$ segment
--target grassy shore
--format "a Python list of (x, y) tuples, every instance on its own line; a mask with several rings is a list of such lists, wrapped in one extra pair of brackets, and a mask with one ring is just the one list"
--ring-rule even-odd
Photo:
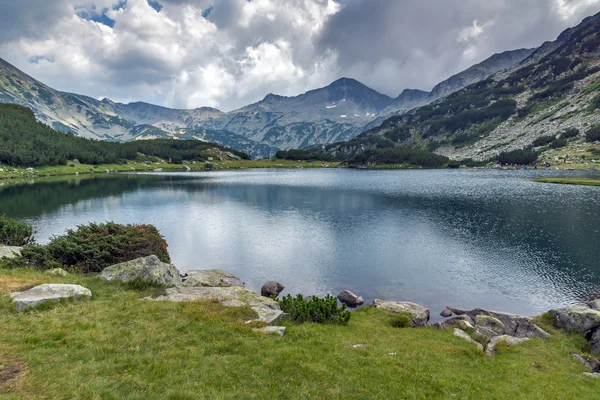
[(286, 337), (266, 337), (254, 332), (243, 322), (251, 318), (252, 310), (245, 308), (224, 308), (216, 303), (177, 303), (143, 301), (139, 299), (153, 292), (104, 282), (92, 277), (72, 276), (63, 278), (53, 277), (28, 269), (12, 270), (0, 269), (0, 293), (4, 294), (45, 282), (82, 284), (92, 290), (94, 298), (89, 301), (62, 304), (17, 315), (6, 296), (0, 300), (0, 399), (121, 399), (328, 399), (341, 397), (395, 399), (596, 399), (600, 389), (600, 381), (583, 376), (585, 369), (569, 353), (581, 352), (586, 343), (581, 336), (568, 336), (544, 326), (554, 334), (550, 339), (529, 341), (514, 347), (500, 347), (497, 357), (486, 357), (471, 344), (453, 336), (451, 330), (392, 328), (384, 311), (367, 308), (356, 311), (347, 326), (287, 323)]
[(534, 180), (537, 182), (545, 183), (562, 184), (576, 185), (593, 186), (600, 186), (600, 179), (582, 178), (539, 178)]
[[(107, 164), (99, 165), (79, 164), (71, 163), (65, 166), (47, 166), (36, 168), (25, 168), (19, 167), (15, 168), (7, 166), (0, 166), (0, 179), (18, 179), (51, 176), (58, 176), (100, 174), (119, 172), (151, 172), (157, 170), (161, 170), (165, 172), (178, 172), (183, 171), (184, 164), (153, 163), (149, 164), (130, 161), (124, 164)], [(221, 162), (216, 162), (212, 169), (215, 170), (236, 170), (250, 168), (297, 168), (301, 166), (304, 168), (322, 168), (323, 162), (317, 161), (298, 161), (267, 159), (262, 160), (228, 160)], [(204, 162), (193, 163), (185, 164), (190, 167), (192, 171), (206, 171), (207, 169)], [(339, 162), (327, 162), (328, 167), (334, 168), (339, 166)]]

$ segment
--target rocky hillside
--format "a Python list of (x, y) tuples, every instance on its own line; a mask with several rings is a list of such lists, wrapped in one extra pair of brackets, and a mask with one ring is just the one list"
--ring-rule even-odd
[[(381, 148), (408, 145), (427, 148), (439, 154), (458, 160), (471, 158), (480, 161), (493, 159), (501, 153), (531, 147), (535, 150), (542, 150), (550, 144), (554, 149), (569, 145), (569, 141), (585, 141), (584, 134), (591, 126), (600, 123), (600, 16), (586, 18), (580, 25), (561, 34), (556, 41), (545, 43), (517, 66), (508, 71), (500, 72), (487, 79), (471, 85), (429, 105), (423, 106), (402, 115), (389, 118), (377, 127), (348, 142), (327, 146), (324, 150), (330, 154), (352, 156), (368, 148)], [(543, 137), (555, 137), (567, 131), (569, 137), (544, 143), (535, 140)]]

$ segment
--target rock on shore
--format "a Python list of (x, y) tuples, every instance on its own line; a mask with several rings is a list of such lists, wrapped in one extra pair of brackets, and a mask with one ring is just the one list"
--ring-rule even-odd
[(45, 303), (56, 303), (62, 300), (78, 300), (84, 298), (91, 298), (92, 294), (90, 290), (79, 285), (65, 284), (43, 284), (23, 292), (11, 293), (10, 296), (13, 300), (15, 307), (19, 313), (28, 309), (37, 307)]
[(5, 257), (11, 259), (21, 255), (21, 253), (22, 247), (10, 246), (1, 246), (0, 244), (0, 258), (4, 258)]
[(181, 277), (179, 272), (175, 266), (171, 264), (161, 262), (155, 254), (150, 256), (139, 258), (134, 260), (110, 266), (103, 270), (99, 276), (101, 278), (108, 281), (117, 280), (123, 282), (128, 282), (138, 280), (150, 282), (158, 285), (175, 286), (181, 284)]
[(244, 282), (230, 272), (218, 269), (212, 269), (208, 270), (192, 270), (187, 272), (183, 277), (181, 285), (184, 287), (244, 287)]
[(410, 302), (391, 301), (387, 301), (379, 299), (375, 299), (373, 303), (373, 307), (385, 310), (394, 313), (405, 313), (411, 318), (411, 327), (425, 327), (429, 321), (430, 313), (428, 309), (418, 304)]

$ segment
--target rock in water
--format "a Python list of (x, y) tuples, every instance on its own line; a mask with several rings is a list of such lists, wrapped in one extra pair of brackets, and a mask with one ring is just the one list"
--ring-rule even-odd
[(489, 343), (486, 348), (486, 355), (490, 356), (494, 356), (496, 353), (496, 347), (498, 343), (503, 342), (510, 346), (516, 345), (530, 339), (526, 338), (516, 338), (511, 336), (505, 335), (497, 336), (491, 339)]
[(580, 306), (573, 306), (569, 307), (550, 310), (549, 312), (556, 320), (556, 326), (565, 330), (583, 333), (600, 327), (600, 311)]
[(79, 285), (65, 284), (43, 284), (23, 292), (14, 293), (10, 294), (17, 311), (20, 312), (30, 308), (34, 308), (44, 303), (52, 302), (56, 303), (62, 300), (78, 300), (82, 298), (91, 298), (92, 294), (90, 290)]
[(105, 268), (99, 276), (103, 279), (108, 281), (117, 280), (123, 282), (128, 282), (138, 280), (150, 282), (157, 285), (174, 286), (181, 284), (181, 277), (178, 270), (171, 264), (161, 262), (156, 255), (151, 255), (111, 266)]
[(453, 315), (452, 311), (451, 311), (447, 309), (443, 310), (440, 314), (440, 316), (447, 318), (447, 317), (451, 317)]
[(192, 270), (187, 272), (183, 279), (182, 284), (183, 287), (244, 287), (244, 282), (233, 274), (227, 271), (216, 269), (212, 269), (210, 270)]
[(247, 305), (258, 314), (258, 321), (271, 325), (277, 322), (282, 318), (284, 313), (282, 312), (278, 303), (270, 298), (264, 297), (246, 289), (239, 287), (174, 287), (166, 290), (166, 295), (155, 298), (145, 298), (148, 300), (182, 302), (193, 301), (219, 301), (221, 305), (228, 307), (237, 307)]
[(430, 313), (428, 309), (418, 304), (410, 302), (384, 301), (386, 300), (375, 299), (373, 303), (373, 307), (389, 311), (393, 313), (407, 313), (411, 319), (411, 327), (425, 327), (430, 317)]
[(360, 296), (358, 296), (351, 292), (347, 290), (341, 292), (337, 297), (341, 303), (346, 304), (348, 307), (355, 308), (359, 306), (364, 304), (364, 299)]
[(283, 291), (285, 287), (281, 284), (275, 281), (269, 281), (262, 286), (261, 291), (261, 295), (265, 297), (270, 297), (273, 295), (277, 296)]
[(0, 245), (0, 259), (5, 257), (11, 259), (20, 256), (21, 254), (22, 247), (10, 246), (4, 246)]

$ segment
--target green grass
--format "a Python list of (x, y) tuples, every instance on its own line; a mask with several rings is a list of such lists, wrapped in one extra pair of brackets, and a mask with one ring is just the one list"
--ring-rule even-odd
[(578, 185), (593, 186), (600, 186), (600, 179), (582, 178), (539, 178), (534, 180), (537, 182), (545, 183), (562, 184)]
[[(148, 164), (137, 162), (129, 162), (125, 164), (108, 164), (98, 165), (74, 164), (63, 166), (46, 166), (38, 168), (29, 169), (25, 168), (17, 168), (0, 165), (0, 179), (22, 179), (51, 176), (83, 175), (96, 174), (106, 174), (106, 170), (113, 172), (151, 172), (157, 169), (161, 169), (165, 172), (179, 172), (183, 170), (183, 164), (156, 163)], [(251, 168), (295, 168), (300, 165), (306, 168), (321, 168), (323, 163), (319, 161), (298, 161), (286, 160), (267, 159), (263, 160), (229, 160), (221, 162), (216, 162), (213, 169), (218, 170), (240, 169)], [(204, 162), (198, 162), (194, 164), (186, 164), (194, 171), (206, 171)], [(339, 166), (340, 162), (326, 162), (329, 167), (334, 168)]]
[[(91, 289), (95, 297), (90, 301), (60, 304), (42, 310), (16, 314), (6, 298), (0, 299), (0, 399), (50, 398), (55, 399), (325, 399), (348, 397), (359, 399), (587, 399), (598, 398), (600, 382), (583, 376), (584, 369), (569, 353), (581, 352), (585, 339), (554, 332), (548, 340), (533, 340), (514, 347), (501, 347), (497, 356), (490, 358), (477, 351), (474, 345), (453, 336), (451, 330), (395, 328), (390, 325), (390, 314), (367, 307), (354, 312), (348, 325), (287, 324), (286, 337), (267, 337), (253, 332), (244, 322), (251, 317), (249, 308), (223, 308), (215, 303), (175, 303), (140, 301), (152, 290), (105, 283), (95, 278), (76, 276), (64, 278), (52, 277), (29, 270), (0, 270), (0, 289), (4, 292), (45, 282), (79, 283)], [(364, 344), (364, 348), (352, 348), (356, 344)]]

